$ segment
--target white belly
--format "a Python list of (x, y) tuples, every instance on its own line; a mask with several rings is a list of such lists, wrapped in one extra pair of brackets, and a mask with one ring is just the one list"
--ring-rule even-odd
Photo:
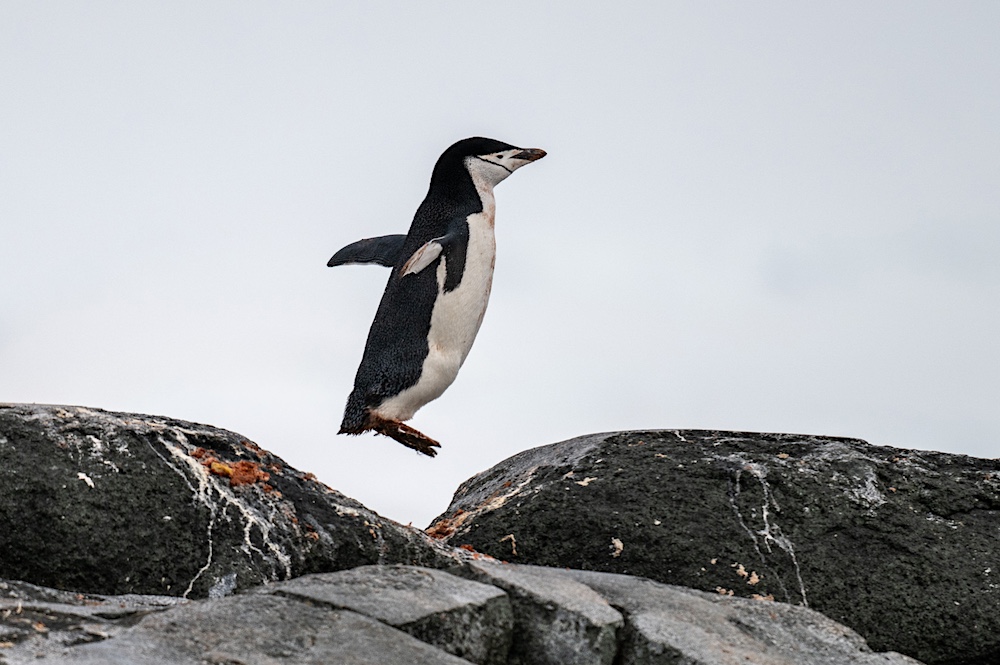
[(484, 212), (468, 217), (469, 231), (468, 251), (462, 280), (456, 289), (445, 294), (446, 259), (442, 257), (437, 268), (438, 296), (432, 311), (430, 330), (428, 335), (429, 351), (423, 364), (421, 376), (416, 384), (382, 403), (375, 411), (382, 417), (397, 420), (408, 420), (419, 408), (440, 396), (455, 379), (470, 350), (483, 320), (490, 294), (495, 260), (495, 241), (493, 223), (493, 205), (486, 205)]

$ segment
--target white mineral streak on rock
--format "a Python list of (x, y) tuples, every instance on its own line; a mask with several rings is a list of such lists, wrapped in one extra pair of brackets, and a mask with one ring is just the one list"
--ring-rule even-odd
[(959, 527), (959, 523), (954, 520), (948, 519), (933, 513), (928, 513), (926, 517), (927, 521), (944, 525), (956, 531)]
[(356, 509), (351, 507), (336, 505), (334, 507), (336, 512), (338, 516), (345, 516), (355, 517), (359, 518), (362, 517), (361, 513)]
[[(210, 483), (218, 493), (220, 497), (239, 511), (244, 519), (244, 541), (242, 549), (248, 556), (252, 550), (267, 559), (267, 555), (253, 544), (250, 537), (253, 526), (257, 526), (260, 532), (263, 543), (285, 570), (286, 577), (292, 577), (291, 557), (276, 543), (271, 540), (270, 535), (272, 528), (271, 518), (263, 515), (236, 496), (228, 484), (213, 479), (207, 468), (185, 451), (164, 441), (172, 455), (181, 459)], [(175, 434), (182, 443), (187, 444), (183, 432), (175, 430)]]
[[(188, 476), (184, 471), (162, 455), (149, 443), (151, 449), (159, 456), (164, 463), (182, 478), (196, 500), (208, 509), (210, 517), (206, 532), (206, 538), (208, 549), (207, 559), (205, 563), (190, 581), (182, 597), (187, 598), (196, 582), (211, 565), (213, 560), (213, 532), (216, 516), (216, 506), (210, 499), (211, 491), (211, 481), (200, 472), (193, 473), (193, 477), (199, 481), (197, 489), (192, 484)], [(170, 451), (172, 456), (176, 458), (177, 454), (171, 449), (177, 447), (167, 442), (163, 437), (159, 435), (158, 440)], [(189, 457), (185, 453), (184, 457)]]
[[(538, 467), (534, 466), (525, 475), (523, 480), (518, 484), (507, 489), (507, 491), (492, 497), (472, 510), (459, 513), (452, 518), (452, 527), (455, 531), (465, 522), (482, 514), (488, 513), (501, 507), (508, 501), (519, 494), (527, 486), (532, 483)], [(534, 490), (539, 492), (539, 487)]]
[(878, 482), (874, 469), (866, 469), (862, 487), (852, 487), (848, 493), (848, 496), (857, 503), (869, 508), (869, 514), (874, 515), (876, 509), (886, 503), (886, 498), (878, 488)]
[[(86, 439), (90, 441), (89, 456), (99, 461), (116, 473), (120, 473), (120, 469), (113, 461), (106, 458), (105, 455), (107, 447), (104, 441), (93, 435), (87, 435)], [(131, 453), (126, 446), (120, 444), (115, 448), (115, 453), (120, 454), (127, 454), (131, 457)]]
[[(212, 500), (213, 492), (227, 504), (233, 507), (242, 515), (244, 527), (244, 538), (241, 550), (248, 556), (255, 552), (266, 560), (273, 558), (284, 568), (286, 578), (291, 577), (291, 556), (270, 538), (271, 524), (269, 519), (238, 498), (228, 486), (213, 478), (208, 469), (188, 453), (186, 449), (161, 434), (156, 438), (169, 452), (174, 462), (158, 454), (165, 463), (182, 477), (191, 490), (195, 499), (209, 510), (210, 517), (207, 529), (208, 555), (206, 562), (190, 582), (182, 597), (187, 597), (196, 582), (211, 565), (213, 560), (213, 532), (218, 513), (218, 504)], [(251, 535), (254, 525), (258, 528), (263, 543), (271, 557), (252, 543)], [(178, 427), (170, 430), (182, 446), (189, 446), (185, 434)], [(191, 484), (189, 476), (197, 481), (197, 487)]]
[[(830, 474), (828, 484), (841, 487), (849, 500), (868, 509), (870, 515), (874, 516), (877, 509), (888, 501), (880, 490), (875, 470), (878, 466), (886, 464), (884, 460), (867, 455), (846, 443), (837, 441), (828, 443), (820, 447), (817, 452), (806, 455), (803, 459), (806, 468), (810, 469), (813, 475), (819, 474), (825, 468)], [(834, 463), (842, 464), (846, 461), (855, 462), (864, 469), (847, 475), (828, 468)]]
[[(766, 558), (760, 547), (761, 543), (769, 554), (772, 550), (772, 543), (788, 555), (793, 565), (795, 571), (803, 606), (808, 607), (807, 595), (793, 544), (784, 534), (772, 515), (772, 510), (778, 514), (781, 508), (777, 503), (766, 480), (767, 468), (762, 464), (749, 461), (739, 455), (735, 454), (723, 459), (740, 464), (735, 477), (736, 490), (730, 494), (729, 501), (740, 525), (752, 540), (755, 549), (762, 563), (767, 563)], [(763, 528), (754, 531), (746, 523), (737, 503), (740, 491), (740, 478), (745, 470), (761, 484), (764, 500), (760, 507)], [(780, 576), (776, 575), (776, 579), (784, 594), (788, 595)]]

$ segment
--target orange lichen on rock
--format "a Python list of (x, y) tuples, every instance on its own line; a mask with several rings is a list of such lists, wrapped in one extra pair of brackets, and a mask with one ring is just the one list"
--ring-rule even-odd
[(189, 453), (193, 457), (199, 460), (200, 464), (210, 469), (213, 463), (219, 463), (219, 460), (207, 450), (203, 447), (199, 447)]
[(305, 531), (304, 536), (309, 539), (315, 542), (320, 540), (320, 536), (313, 526), (307, 522), (303, 524)]
[(459, 508), (451, 517), (440, 520), (434, 524), (425, 531), (431, 537), (437, 539), (444, 539), (452, 535), (458, 526), (465, 519), (460, 516), (467, 512)]
[(265, 484), (270, 478), (270, 473), (261, 469), (260, 463), (244, 460), (231, 464), (220, 460), (203, 448), (199, 447), (189, 454), (194, 457), (213, 475), (229, 478), (231, 487), (250, 484), (260, 483), (264, 484), (264, 491), (278, 493), (272, 486)]
[(232, 478), (234, 471), (232, 467), (213, 458), (210, 458), (203, 463), (213, 475), (223, 476)]
[(233, 465), (230, 480), (230, 486), (236, 486), (261, 482), (263, 483), (270, 479), (270, 474), (262, 470), (258, 463), (244, 460)]
[(259, 458), (263, 458), (266, 452), (256, 444), (246, 439), (241, 440), (241, 444)]
[(469, 553), (472, 559), (477, 560), (488, 560), (495, 561), (495, 558), (487, 554), (482, 553), (474, 549), (473, 545), (467, 544), (461, 544), (458, 548)]

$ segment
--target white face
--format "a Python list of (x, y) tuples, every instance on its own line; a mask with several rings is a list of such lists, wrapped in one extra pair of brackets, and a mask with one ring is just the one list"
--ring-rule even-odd
[(536, 160), (515, 157), (515, 155), (522, 154), (526, 151), (519, 148), (481, 155), (467, 157), (464, 164), (478, 186), (485, 186), (491, 188), (506, 178), (517, 169)]

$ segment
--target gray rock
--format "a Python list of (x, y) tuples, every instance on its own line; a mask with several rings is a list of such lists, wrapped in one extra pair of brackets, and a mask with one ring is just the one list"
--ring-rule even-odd
[(377, 563), (408, 563), (439, 567), (453, 563), (456, 557), (421, 532), (389, 521), (301, 472), (237, 434), (212, 427), (167, 418), (107, 412), (98, 409), (36, 405), (0, 404), (0, 577), (24, 580), (45, 586), (98, 594), (138, 593), (175, 595), (193, 598), (218, 597), (265, 582)]
[(511, 605), (505, 593), (496, 587), (457, 577), (441, 571), (408, 566), (366, 566), (347, 571), (306, 576), (261, 588), (261, 592), (308, 600), (357, 612), (399, 629), (427, 643), (479, 665), (502, 665), (507, 662), (513, 623)]
[(480, 664), (541, 665), (687, 663), (693, 665), (835, 665), (913, 665), (917, 662), (898, 654), (874, 654), (856, 633), (804, 607), (709, 594), (620, 575), (493, 563), (479, 560), (460, 569), (463, 575), (492, 581), (507, 588), (515, 608), (514, 647), (507, 655), (511, 633), (510, 605), (501, 589), (429, 569), (396, 566), (318, 575), (270, 585), (228, 598), (191, 601), (170, 597), (134, 596), (88, 596), (16, 583), (3, 583), (0, 609), (0, 664), (25, 665), (29, 663), (137, 665), (352, 663), (392, 665), (406, 663), (453, 665), (474, 662), (448, 654), (442, 649), (463, 650)]
[(104, 640), (120, 634), (145, 616), (187, 602), (177, 597), (132, 595), (114, 596), (89, 595), (51, 589), (17, 581), (0, 580), (0, 663), (15, 665), (22, 663), (36, 663), (47, 655), (62, 653), (68, 647)]
[(625, 613), (628, 622), (622, 638), (619, 665), (650, 665), (687, 662), (693, 665), (729, 665), (735, 663), (754, 663), (760, 665), (918, 665), (918, 661), (897, 653), (873, 653), (860, 635), (812, 610), (788, 604), (731, 597), (661, 584), (647, 579), (606, 573), (550, 569), (555, 574), (562, 575), (588, 585)]
[(509, 660), (510, 665), (611, 665), (617, 650), (617, 633), (623, 624), (622, 616), (588, 586), (557, 574), (550, 569), (485, 562), (471, 562), (454, 572), (498, 586), (509, 594), (514, 610), (514, 635)]
[(857, 440), (794, 435), (669, 430), (595, 435), (523, 452), (462, 484), (449, 508), (428, 531), (455, 545), (466, 544), (485, 554), (514, 562), (630, 574), (702, 590), (765, 597), (813, 608), (859, 632), (876, 651), (899, 651), (928, 663), (974, 665), (1000, 662), (1000, 462), (939, 453), (878, 447)]
[(147, 617), (130, 630), (110, 640), (76, 647), (41, 662), (60, 665), (329, 665), (470, 665), (467, 661), (448, 654), (375, 620), (353, 612), (300, 602), (289, 598), (261, 594), (239, 596), (195, 602)]

